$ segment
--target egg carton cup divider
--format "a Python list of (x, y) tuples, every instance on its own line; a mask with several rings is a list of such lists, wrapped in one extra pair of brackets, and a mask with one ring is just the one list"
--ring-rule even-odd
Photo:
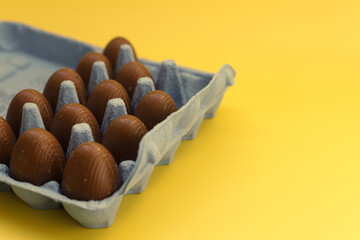
[[(235, 73), (231, 66), (226, 64), (215, 74), (208, 73), (179, 66), (171, 59), (160, 63), (144, 59), (139, 59), (151, 72), (157, 84), (160, 89), (165, 89), (173, 98), (179, 109), (145, 135), (140, 143), (136, 162), (130, 160), (122, 162), (119, 167), (123, 182), (119, 190), (106, 199), (98, 201), (81, 201), (70, 199), (61, 194), (60, 184), (54, 181), (49, 182), (41, 186), (36, 186), (29, 183), (17, 181), (9, 176), (9, 169), (6, 165), (0, 164), (0, 191), (8, 191), (12, 189), (14, 193), (31, 207), (38, 209), (50, 209), (63, 207), (71, 216), (83, 226), (89, 228), (98, 228), (111, 226), (123, 197), (128, 194), (141, 193), (145, 188), (155, 166), (158, 165), (169, 164), (173, 161), (176, 150), (182, 140), (190, 140), (194, 138), (203, 119), (214, 117), (225, 92), (228, 87), (234, 84)], [(101, 48), (94, 46), (18, 23), (8, 22), (0, 22), (0, 113), (4, 117), (11, 100), (21, 89), (30, 88), (42, 92), (47, 80), (52, 73), (63, 67), (75, 68), (80, 59), (87, 53), (93, 51), (102, 52)], [(131, 56), (126, 56), (117, 63), (117, 68), (128, 61), (132, 61)], [(172, 82), (157, 82), (160, 75), (160, 79), (171, 78)], [(143, 80), (143, 85), (148, 88), (147, 81)], [(139, 89), (139, 95), (144, 94)]]

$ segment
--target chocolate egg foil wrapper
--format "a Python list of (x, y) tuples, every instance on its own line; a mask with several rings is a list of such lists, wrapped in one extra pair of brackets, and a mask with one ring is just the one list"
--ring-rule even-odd
[[(4, 164), (0, 164), (0, 191), (8, 191), (12, 190), (31, 207), (37, 209), (51, 209), (63, 207), (81, 226), (88, 228), (99, 228), (112, 226), (119, 206), (124, 195), (143, 192), (155, 166), (159, 165), (170, 164), (173, 160), (177, 148), (182, 140), (190, 140), (195, 137), (203, 119), (214, 117), (228, 86), (234, 85), (235, 72), (232, 67), (226, 64), (215, 74), (200, 71), (188, 68), (177, 66), (173, 60), (167, 60), (160, 63), (140, 58), (138, 60), (150, 70), (157, 86), (162, 86), (160, 90), (167, 92), (173, 99), (179, 109), (170, 115), (146, 134), (140, 142), (138, 153), (136, 161), (124, 161), (120, 163), (119, 170), (122, 175), (122, 184), (119, 190), (106, 199), (94, 201), (80, 201), (68, 198), (61, 193), (60, 183), (53, 181), (48, 182), (41, 186), (37, 186), (12, 179), (9, 174), (9, 168)], [(42, 92), (47, 81), (52, 73), (63, 67), (75, 69), (79, 61), (86, 53), (94, 51), (102, 53), (104, 49), (50, 33), (22, 24), (10, 22), (0, 22), (0, 114), (5, 119), (8, 106), (15, 94), (23, 89), (30, 88)]]

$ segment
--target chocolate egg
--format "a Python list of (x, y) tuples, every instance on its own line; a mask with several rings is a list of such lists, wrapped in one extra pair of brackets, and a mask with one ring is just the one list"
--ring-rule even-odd
[(82, 58), (79, 62), (77, 66), (76, 71), (82, 78), (84, 82), (86, 89), (87, 87), (90, 79), (93, 63), (97, 61), (103, 61), (105, 64), (110, 79), (114, 78), (113, 77), (113, 72), (111, 64), (108, 58), (102, 54), (97, 52), (90, 52), (83, 56)]
[(52, 126), (51, 131), (59, 141), (65, 152), (68, 146), (71, 134), (71, 130), (73, 126), (78, 123), (86, 123), (90, 126), (95, 141), (100, 142), (100, 128), (98, 122), (89, 109), (82, 105), (77, 103), (71, 103), (62, 107), (56, 114), (54, 118)]
[(0, 163), (2, 164), (6, 164), (8, 167), (10, 160), (12, 151), (16, 140), (15, 141), (15, 136), (13, 131), (8, 122), (1, 117), (0, 118)]
[(92, 142), (88, 142), (80, 145), (74, 150), (67, 161), (63, 174), (62, 183), (62, 190), (63, 194), (72, 199), (83, 200), (87, 201), (90, 200), (100, 200), (108, 197), (120, 188), (121, 184), (121, 179), (119, 171), (114, 158), (111, 154), (105, 147), (98, 143)]
[(116, 98), (121, 98), (124, 102), (128, 113), (131, 113), (131, 106), (130, 99), (127, 92), (124, 88), (119, 82), (112, 80), (105, 80), (96, 86), (90, 95), (87, 101), (86, 107), (92, 112), (100, 125), (102, 123), (107, 104), (108, 100)]
[(21, 124), (22, 116), (23, 105), (26, 103), (35, 103), (38, 107), (43, 121), (46, 129), (49, 130), (51, 127), (53, 116), (53, 111), (48, 101), (42, 94), (35, 90), (31, 89), (25, 89), (16, 94), (12, 100), (8, 108), (7, 112), (6, 119), (12, 128), (16, 137), (18, 138)]
[(159, 90), (155, 90), (150, 92), (143, 97), (140, 101), (135, 110), (134, 115), (140, 119), (146, 126), (150, 130), (156, 125), (166, 119), (169, 115), (177, 110), (176, 105), (173, 100), (168, 94), (164, 92)]
[(151, 73), (144, 65), (139, 62), (130, 62), (121, 67), (121, 68), (117, 74), (116, 79), (116, 80), (122, 84), (127, 91), (129, 95), (130, 99), (132, 99), (137, 83), (138, 79), (142, 77), (149, 77), (154, 81), (154, 85), (155, 87), (155, 82)]
[(121, 37), (116, 37), (109, 42), (105, 48), (103, 53), (110, 61), (112, 65), (112, 68), (115, 69), (116, 64), (120, 49), (121, 45), (126, 44), (130, 45), (132, 47), (135, 59), (136, 61), (137, 59), (136, 54), (134, 48), (130, 42), (125, 38)]
[(115, 119), (110, 125), (106, 131), (103, 138), (102, 143), (112, 154), (116, 160), (118, 164), (125, 160), (136, 160), (139, 144), (142, 138), (148, 131), (146, 127), (137, 117), (130, 115), (125, 115)]
[(53, 110), (55, 111), (58, 99), (59, 92), (61, 83), (66, 80), (69, 80), (73, 82), (75, 86), (78, 98), (80, 103), (84, 105), (86, 101), (86, 91), (84, 83), (82, 79), (78, 73), (73, 70), (69, 68), (63, 68), (56, 71), (56, 72), (52, 74), (46, 84), (44, 89), (43, 94), (50, 104)]
[(65, 155), (60, 144), (54, 136), (48, 131), (38, 128), (33, 128), (22, 134), (15, 144), (11, 157), (10, 164), (10, 176), (17, 180), (31, 183), (38, 186), (42, 185), (49, 181), (54, 180), (60, 182), (65, 163)]

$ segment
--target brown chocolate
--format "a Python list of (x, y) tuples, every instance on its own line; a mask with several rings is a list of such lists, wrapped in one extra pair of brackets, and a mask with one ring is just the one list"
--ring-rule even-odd
[(124, 102), (128, 113), (131, 113), (131, 106), (130, 99), (127, 92), (124, 88), (119, 82), (112, 80), (105, 80), (96, 86), (88, 98), (86, 106), (94, 115), (100, 125), (102, 123), (107, 104), (107, 102), (111, 99), (117, 98), (121, 98)]
[(132, 47), (135, 59), (136, 61), (137, 59), (137, 58), (135, 50), (131, 43), (125, 38), (121, 37), (116, 37), (109, 42), (105, 48), (103, 53), (110, 61), (112, 65), (112, 68), (115, 69), (117, 60), (119, 53), (121, 45), (126, 44), (130, 45)]
[(106, 131), (103, 138), (102, 143), (112, 154), (116, 160), (118, 164), (125, 160), (136, 160), (139, 144), (142, 138), (148, 131), (146, 127), (137, 117), (130, 115), (125, 115), (115, 119), (110, 125)]
[(11, 157), (10, 166), (10, 176), (17, 180), (31, 183), (38, 186), (42, 185), (49, 181), (54, 180), (60, 182), (65, 163), (65, 155), (60, 144), (54, 136), (48, 131), (38, 128), (33, 128), (22, 134), (15, 144)]
[(149, 77), (154, 81), (154, 85), (155, 87), (155, 82), (151, 73), (144, 65), (139, 62), (130, 62), (121, 67), (121, 68), (117, 74), (116, 79), (116, 81), (120, 82), (124, 87), (128, 93), (131, 100), (134, 93), (135, 89), (136, 88), (138, 79), (142, 77)]
[(46, 84), (44, 89), (43, 94), (50, 104), (53, 110), (55, 111), (58, 99), (60, 88), (61, 83), (66, 80), (69, 80), (73, 82), (75, 86), (77, 94), (80, 104), (85, 104), (86, 100), (86, 91), (84, 83), (82, 79), (78, 73), (73, 70), (69, 68), (63, 68), (56, 71), (56, 72), (52, 74)]
[(155, 90), (150, 92), (143, 97), (140, 101), (135, 110), (134, 115), (140, 119), (146, 126), (150, 130), (156, 125), (166, 119), (169, 115), (177, 110), (176, 105), (173, 100), (168, 94), (164, 92), (159, 90)]
[(56, 137), (59, 141), (65, 152), (68, 146), (71, 134), (71, 130), (74, 125), (80, 123), (86, 123), (90, 126), (95, 141), (100, 142), (100, 128), (98, 122), (89, 109), (82, 105), (77, 103), (71, 103), (62, 107), (56, 114), (54, 118), (52, 126), (51, 131)]
[(74, 150), (67, 161), (63, 174), (62, 185), (62, 190), (63, 194), (72, 199), (83, 200), (87, 201), (90, 200), (100, 200), (108, 197), (120, 188), (121, 184), (121, 180), (119, 171), (114, 158), (108, 150), (101, 144), (93, 142), (88, 142), (80, 145)]
[(50, 130), (52, 122), (53, 116), (53, 111), (48, 101), (42, 94), (35, 90), (31, 89), (25, 89), (16, 94), (12, 100), (8, 108), (7, 112), (6, 119), (12, 128), (16, 137), (18, 137), (20, 129), (22, 117), (22, 111), (24, 103), (35, 103), (38, 107), (43, 121), (46, 129)]
[(8, 122), (1, 117), (0, 118), (0, 163), (2, 164), (6, 164), (8, 167), (10, 160), (12, 151), (16, 140), (15, 141), (15, 136), (13, 131)]
[(104, 62), (108, 72), (109, 78), (112, 79), (113, 77), (113, 72), (111, 64), (108, 58), (102, 54), (97, 52), (90, 52), (83, 56), (82, 58), (79, 62), (77, 66), (76, 71), (82, 78), (84, 82), (86, 89), (87, 87), (90, 79), (93, 63), (97, 61), (102, 61)]

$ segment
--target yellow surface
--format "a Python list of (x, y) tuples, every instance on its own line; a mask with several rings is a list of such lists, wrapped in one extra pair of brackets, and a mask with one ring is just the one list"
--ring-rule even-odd
[(156, 167), (146, 189), (142, 194), (126, 196), (119, 209), (114, 225), (108, 229), (90, 230), (81, 227), (62, 210), (33, 211), (12, 193), (0, 193), (0, 239), (7, 239), (112, 239), (360, 239), (360, 147), (360, 75), (359, 71), (360, 41), (360, 1), (354, 1), (217, 1), (184, 1), (173, 3), (169, 1), (127, 2), (94, 1), (82, 2), (63, 1), (55, 3), (51, 1), (0, 1), (0, 19), (20, 21), (46, 30), (101, 46), (117, 35), (127, 36), (133, 43), (139, 56), (158, 61), (171, 58), (176, 60), (178, 64), (206, 71), (217, 72), (224, 63), (232, 64), (237, 73), (235, 86), (228, 89), (215, 119), (204, 121), (196, 138), (192, 141), (182, 142), (171, 165)]

